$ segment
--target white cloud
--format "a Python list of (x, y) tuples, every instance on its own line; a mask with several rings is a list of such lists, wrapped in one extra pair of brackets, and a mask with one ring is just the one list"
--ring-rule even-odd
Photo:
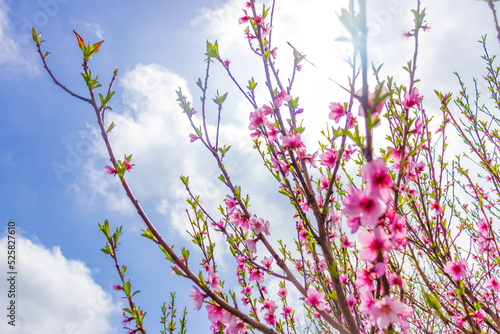
[[(66, 259), (59, 248), (55, 247), (50, 250), (41, 245), (35, 244), (31, 240), (17, 236), (16, 241), (16, 317), (15, 328), (7, 324), (5, 307), (10, 303), (6, 293), (10, 288), (6, 279), (0, 280), (0, 290), (4, 292), (0, 297), (3, 313), (3, 319), (0, 323), (0, 331), (5, 334), (12, 333), (34, 334), (63, 333), (86, 333), (103, 334), (115, 332), (109, 323), (108, 318), (114, 313), (119, 311), (119, 307), (105, 291), (92, 279), (90, 270), (81, 261)], [(1, 263), (7, 264), (7, 236), (0, 240), (0, 259)]]
[(104, 33), (99, 23), (93, 22), (91, 23), (87, 22), (83, 24), (85, 27), (93, 31), (97, 38), (101, 40), (103, 39), (103, 35)]
[(4, 0), (0, 0), (0, 74), (9, 76), (18, 71), (22, 71), (23, 73), (32, 75), (40, 72), (39, 69), (33, 65), (32, 59), (27, 59), (25, 55), (30, 53), (24, 51), (22, 45), (17, 41), (22, 40), (17, 32), (12, 29), (8, 15), (9, 9)]

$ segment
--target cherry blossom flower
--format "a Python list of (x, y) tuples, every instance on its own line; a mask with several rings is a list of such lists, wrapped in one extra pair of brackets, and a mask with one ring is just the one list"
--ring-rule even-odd
[(257, 238), (255, 239), (250, 239), (242, 240), (243, 243), (249, 248), (253, 255), (254, 254), (257, 252), (257, 243), (258, 239)]
[(280, 288), (278, 292), (278, 295), (282, 298), (286, 297), (288, 293), (286, 289), (284, 288)]
[(257, 218), (255, 215), (250, 218), (250, 225), (252, 229), (257, 235), (261, 233), (266, 233), (264, 234), (269, 235), (269, 221), (265, 221), (261, 218)]
[(352, 112), (349, 112), (345, 115), (347, 115), (346, 125), (346, 129), (350, 129), (354, 128), (357, 123), (356, 117), (353, 116)]
[(405, 93), (403, 102), (402, 103), (403, 107), (407, 108), (411, 108), (416, 105), (419, 111), (420, 109), (421, 111), (421, 105), (423, 97), (419, 96), (418, 93), (419, 93), (418, 88), (414, 87), (413, 88), (411, 94), (407, 93)]
[(129, 160), (130, 158), (130, 156), (128, 160), (126, 155), (125, 154), (124, 162), (126, 170), (126, 171), (130, 171), (133, 167), (134, 166), (135, 166), (134, 164), (130, 164)]
[(222, 293), (223, 290), (221, 285), (219, 283), (219, 274), (214, 272), (212, 268), (210, 267), (208, 271), (208, 281), (207, 281), (212, 287), (215, 293)]
[(332, 168), (336, 165), (338, 157), (338, 151), (333, 149), (327, 148), (326, 148), (324, 153), (320, 154), (321, 164), (322, 165), (329, 167), (327, 168)]
[(273, 168), (278, 172), (280, 171), (280, 167), (281, 169), (285, 175), (286, 176), (288, 176), (289, 172), (289, 168), (288, 164), (284, 161), (280, 159), (279, 158), (277, 162), (274, 157), (271, 157), (271, 161), (273, 165)]
[(329, 118), (335, 121), (335, 123), (338, 123), (341, 117), (346, 114), (345, 111), (344, 105), (336, 102), (331, 102), (333, 103), (330, 103), (329, 107), (331, 111), (329, 115)]
[(270, 52), (271, 55), (273, 59), (276, 59), (277, 55), (277, 47), (273, 48)]
[(343, 212), (351, 217), (361, 217), (361, 224), (370, 227), (375, 227), (378, 223), (378, 218), (383, 214), (384, 210), (378, 199), (378, 196), (373, 196), (373, 193), (368, 193), (364, 190), (360, 190), (350, 185), (347, 196), (343, 200), (344, 208)]
[(263, 17), (259, 15), (258, 15), (254, 17), (253, 20), (256, 25), (262, 25), (264, 21)]
[(284, 136), (283, 139), (283, 145), (288, 148), (294, 150), (292, 149), (296, 149), (300, 148), (304, 146), (303, 142), (301, 140), (301, 135), (302, 134), (298, 133), (289, 132), (288, 135)]
[(458, 281), (464, 278), (466, 275), (468, 264), (469, 263), (465, 260), (461, 260), (457, 261), (448, 261), (444, 269), (443, 270), (444, 272), (451, 276), (451, 277), (454, 281)]
[(268, 325), (270, 325), (274, 327), (276, 326), (277, 322), (276, 316), (272, 313), (267, 313), (264, 317), (264, 319)]
[(388, 296), (384, 296), (381, 300), (376, 300), (371, 308), (373, 319), (373, 324), (381, 328), (387, 328), (391, 324), (400, 322), (399, 315), (407, 310), (404, 304), (398, 300), (393, 299)]
[(291, 307), (287, 305), (283, 307), (283, 312), (281, 313), (285, 318), (289, 316), (292, 312), (293, 311), (292, 307)]
[(271, 268), (273, 261), (273, 257), (271, 256), (269, 257), (264, 257), (264, 258), (261, 262), (266, 269), (271, 270)]
[(215, 306), (215, 305), (210, 304), (206, 306), (206, 308), (208, 315), (208, 319), (213, 323), (218, 323), (216, 322), (224, 323), (226, 322), (222, 320), (224, 320), (228, 321), (230, 315), (227, 311), (220, 307)]
[(254, 280), (259, 283), (262, 283), (264, 280), (264, 273), (259, 269), (255, 268), (251, 270), (250, 273), (249, 281), (254, 281)]
[(364, 247), (359, 253), (361, 259), (367, 261), (374, 262), (377, 260), (378, 254), (384, 251), (388, 251), (392, 249), (392, 246), (389, 240), (389, 237), (382, 228), (375, 228), (372, 232), (363, 231), (359, 232), (358, 237), (360, 242)]
[(320, 292), (313, 288), (309, 288), (307, 291), (307, 298), (305, 299), (305, 303), (309, 306), (314, 307), (321, 311), (325, 309), (326, 307), (326, 303), (324, 302), (325, 294), (324, 292)]
[(202, 294), (196, 286), (192, 286), (195, 290), (190, 293), (190, 296), (191, 298), (195, 303), (193, 308), (197, 310), (199, 310), (201, 307), (206, 296), (207, 295)]
[(384, 202), (388, 201), (392, 192), (393, 182), (391, 177), (386, 167), (385, 162), (381, 157), (364, 165), (362, 171), (362, 175), (363, 179), (367, 182), (367, 191), (374, 194), (379, 196)]
[(246, 333), (246, 323), (240, 320), (236, 320), (229, 323), (227, 329), (227, 333), (229, 334)]
[(274, 100), (274, 106), (275, 108), (279, 108), (282, 104), (284, 102), (290, 101), (291, 100), (291, 96), (286, 94), (286, 92), (282, 90), (276, 97)]
[(269, 121), (266, 117), (266, 111), (262, 108), (258, 108), (255, 112), (251, 112), (249, 117), (250, 121), (249, 128), (250, 130), (254, 130), (258, 128), (262, 125), (262, 126), (266, 126), (269, 122)]
[(319, 189), (322, 190), (327, 189), (329, 185), (329, 181), (330, 181), (327, 175), (322, 175), (320, 178), (320, 182)]
[(199, 139), (199, 136), (198, 136), (194, 134), (189, 134), (190, 140), (191, 143)]
[(105, 172), (114, 176), (118, 174), (117, 173), (116, 169), (109, 166), (105, 166), (104, 168)]
[(492, 290), (497, 292), (500, 291), (500, 282), (494, 277), (486, 281), (486, 287)]
[(354, 150), (350, 144), (349, 144), (347, 148), (344, 149), (343, 157), (344, 157), (345, 162), (348, 162), (353, 154), (358, 150), (355, 147)]
[(276, 308), (275, 303), (274, 301), (267, 299), (263, 301), (263, 308), (262, 306), (261, 310), (266, 309), (270, 312), (274, 312), (275, 308)]

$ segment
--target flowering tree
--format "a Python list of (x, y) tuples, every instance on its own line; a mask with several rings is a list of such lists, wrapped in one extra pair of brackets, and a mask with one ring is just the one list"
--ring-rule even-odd
[[(500, 250), (498, 242), (500, 183), (497, 152), (500, 148), (499, 119), (480, 101), (477, 86), (471, 98), (457, 73), (462, 89), (455, 101), (461, 114), (450, 112), (451, 93), (435, 92), (441, 104), (440, 111), (426, 111), (418, 87), (417, 68), (419, 36), (430, 29), (419, 0), (413, 12), (413, 27), (403, 36), (414, 41), (414, 55), (404, 68), (408, 74), (407, 84), (399, 84), (391, 76), (381, 81), (378, 67), (368, 68), (366, 5), (364, 0), (341, 11), (338, 17), (349, 33), (347, 40), (353, 44), (354, 52), (347, 60), (353, 71), (346, 86), (340, 86), (350, 94), (347, 101), (333, 101), (323, 115), (330, 120), (318, 148), (308, 149), (301, 138), (307, 134), (300, 117), (306, 115), (293, 88), (297, 72), (308, 59), (292, 46), (294, 59), (292, 76), (285, 81), (276, 68), (277, 51), (272, 42), (274, 5), (260, 7), (253, 0), (246, 3), (239, 21), (244, 27), (250, 50), (262, 61), (268, 97), (257, 97), (254, 78), (245, 87), (235, 78), (229, 62), (221, 57), (217, 42), (207, 43), (205, 79), (195, 82), (201, 91), (201, 120), (195, 117), (195, 109), (179, 88), (178, 101), (193, 129), (189, 140), (202, 145), (211, 153), (221, 172), (219, 179), (227, 188), (227, 195), (222, 199), (219, 212), (207, 212), (202, 199), (191, 191), (188, 177), (180, 177), (189, 195), (191, 236), (201, 255), (200, 267), (190, 263), (188, 249), (174, 252), (170, 243), (162, 237), (139, 204), (127, 182), (125, 173), (133, 168), (131, 154), (118, 161), (108, 137), (114, 126), (105, 117), (113, 92), (116, 69), (106, 92), (96, 94), (100, 84), (89, 68), (89, 61), (98, 52), (102, 42), (87, 45), (75, 31), (78, 44), (83, 53), (83, 77), (88, 88), (88, 98), (74, 93), (53, 76), (46, 63), (48, 53), (42, 53), (40, 35), (33, 28), (33, 37), (44, 66), (54, 82), (68, 93), (92, 106), (111, 161), (104, 171), (117, 177), (145, 225), (143, 235), (153, 241), (173, 264), (172, 272), (193, 281), (191, 296), (196, 310), (206, 309), (213, 333), (294, 333), (302, 331), (298, 317), (304, 314), (313, 332), (332, 333), (500, 333)], [(272, 225), (265, 217), (258, 217), (250, 210), (250, 199), (231, 179), (223, 161), (231, 148), (219, 142), (220, 119), (227, 93), (212, 98), (217, 106), (217, 123), (213, 134), (207, 130), (207, 91), (210, 71), (216, 64), (225, 72), (251, 106), (249, 117), (252, 142), (264, 165), (276, 180), (280, 193), (287, 197), (295, 213), (290, 224), (296, 231), (294, 245), (271, 241)], [(133, 301), (134, 292), (126, 275), (126, 267), (118, 263), (117, 248), (121, 227), (112, 232), (106, 220), (100, 227), (107, 240), (104, 252), (112, 257), (122, 282), (114, 287), (124, 293), (129, 305), (123, 312), (129, 333), (144, 333), (144, 313)], [(215, 257), (214, 233), (222, 234), (235, 261), (236, 277), (220, 278)], [(482, 41), (487, 69), (486, 79), (493, 108), (500, 109), (500, 71), (487, 51), (484, 37)], [(451, 158), (446, 155), (448, 131), (456, 131), (469, 151), (473, 164), (461, 157)], [(162, 306), (164, 333), (176, 330), (173, 294), (171, 304)], [(266, 286), (272, 278), (280, 281), (280, 289), (271, 292)], [(387, 137), (385, 144), (375, 147), (374, 135)], [(291, 289), (302, 296), (300, 303), (289, 298)], [(493, 2), (488, 0), (490, 6), (500, 35)], [(182, 317), (179, 332), (186, 333), (186, 324)], [(432, 121), (437, 127), (437, 132), (431, 131)]]

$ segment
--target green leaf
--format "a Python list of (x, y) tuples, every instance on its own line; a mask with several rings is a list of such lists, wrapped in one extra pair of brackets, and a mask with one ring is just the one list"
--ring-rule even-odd
[(115, 127), (115, 125), (113, 121), (109, 126), (107, 130), (106, 129), (106, 133), (110, 133)]
[(435, 310), (440, 317), (443, 317), (443, 313), (442, 313), (439, 300), (437, 298), (430, 294), (428, 294), (424, 292), (424, 296), (427, 303), (431, 308)]
[(250, 90), (249, 91), (253, 92), (255, 89), (258, 83), (257, 84), (252, 76), (251, 80), (249, 80), (249, 85), (246, 87)]
[(187, 177), (181, 176), (181, 178), (180, 176), (181, 180), (187, 189), (188, 187), (189, 177)]
[(203, 84), (201, 78), (198, 78), (197, 82), (196, 83), (198, 87), (202, 90), (203, 90)]
[(109, 238), (110, 234), (109, 236), (109, 225), (108, 220), (105, 220), (103, 224), (104, 225), (102, 225), (98, 223), (98, 225), (101, 230), (106, 237), (107, 238)]
[(207, 41), (207, 50), (206, 55), (210, 58), (218, 58), (219, 56), (218, 48), (218, 44), (216, 40), (214, 44), (212, 44)]
[(142, 230), (143, 234), (141, 235), (152, 240), (155, 242), (157, 242), (157, 240), (155, 236), (153, 234), (150, 229), (146, 229), (148, 230)]
[(130, 281), (128, 281), (123, 284), (123, 289), (126, 295), (129, 296), (130, 296), (131, 286)]
[(41, 34), (37, 33), (34, 27), (32, 27), (32, 37), (36, 44), (38, 45), (40, 42), (40, 38)]
[(183, 256), (186, 263), (187, 263), (189, 256), (190, 252), (189, 254), (189, 251), (184, 248), (182, 248), (181, 251), (182, 256)]

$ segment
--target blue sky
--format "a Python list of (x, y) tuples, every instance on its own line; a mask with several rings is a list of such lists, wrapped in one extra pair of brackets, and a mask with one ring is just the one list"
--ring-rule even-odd
[[(217, 172), (207, 153), (197, 145), (188, 143), (190, 130), (176, 103), (174, 90), (180, 87), (197, 102), (196, 79), (204, 74), (205, 41), (218, 39), (221, 53), (231, 60), (231, 66), (243, 83), (251, 76), (260, 77), (257, 60), (249, 53), (238, 21), (244, 1), (90, 1), (60, 0), (16, 1), (0, 0), (0, 207), (0, 237), (4, 236), (7, 222), (14, 220), (17, 225), (19, 264), (19, 325), (14, 331), (1, 321), (1, 333), (76, 333), (75, 327), (83, 332), (104, 333), (121, 332), (121, 297), (110, 289), (117, 279), (111, 260), (98, 250), (105, 244), (96, 223), (109, 219), (112, 226), (124, 225), (120, 258), (129, 268), (133, 286), (143, 291), (137, 298), (137, 304), (147, 309), (146, 325), (150, 331), (158, 333), (160, 308), (163, 301), (168, 301), (170, 291), (178, 291), (178, 305), (190, 309), (191, 330), (205, 327), (205, 311), (192, 311), (192, 302), (188, 296), (191, 284), (170, 274), (170, 267), (152, 244), (140, 236), (141, 222), (124, 196), (117, 179), (105, 174), (103, 168), (107, 163), (104, 147), (96, 134), (95, 115), (88, 105), (69, 96), (53, 84), (43, 70), (28, 29), (33, 26), (42, 33), (44, 50), (52, 52), (47, 61), (57, 78), (75, 92), (85, 95), (85, 87), (80, 75), (81, 56), (72, 29), (76, 30), (86, 41), (106, 40), (91, 65), (105, 87), (115, 67), (120, 69), (108, 119), (118, 125), (111, 138), (117, 155), (133, 154), (136, 167), (128, 177), (141, 203), (167, 239), (178, 247), (189, 242), (184, 232), (187, 228), (184, 210), (185, 193), (179, 175), (190, 175), (195, 190), (203, 196), (209, 208), (216, 208), (227, 192), (216, 182)], [(288, 41), (307, 54), (317, 68), (305, 66), (295, 89), (310, 116), (306, 123), (312, 134), (305, 140), (314, 146), (315, 134), (327, 121), (328, 103), (343, 98), (342, 93), (328, 78), (345, 83), (348, 69), (342, 61), (347, 48), (333, 40), (343, 34), (335, 14), (341, 4), (333, 6), (330, 1), (314, 0), (309, 2), (290, 0), (286, 4), (277, 1), (277, 14), (274, 32), (283, 73), (291, 68)], [(482, 72), (481, 49), (477, 41), (482, 34), (488, 33), (491, 53), (498, 51), (492, 20), (485, 4), (470, 0), (444, 0), (437, 2), (425, 1), (431, 31), (422, 37), (419, 74), (427, 108), (435, 107), (432, 90), (456, 91), (458, 86), (452, 72), (458, 70), (467, 81)], [(219, 69), (213, 76), (211, 87), (229, 91), (229, 101), (224, 115), (222, 140), (234, 146), (234, 153), (228, 159), (233, 176), (252, 196), (255, 210), (279, 226), (290, 218), (282, 199), (273, 197), (276, 187), (267, 185), (269, 180), (249, 144), (248, 115), (250, 110)], [(375, 64), (385, 63), (383, 75), (392, 74), (402, 82), (407, 79), (401, 68), (411, 56), (411, 45), (399, 37), (410, 26), (412, 1), (378, 1), (373, 1), (368, 19), (372, 29), (370, 51)], [(0, 251), (1, 269), (5, 262), (5, 251)], [(219, 254), (222, 260), (229, 260), (222, 249)], [(0, 306), (7, 302), (2, 292)], [(0, 280), (0, 291), (4, 291), (4, 280)], [(229, 264), (225, 273), (233, 275)], [(5, 238), (0, 243), (5, 250)]]

